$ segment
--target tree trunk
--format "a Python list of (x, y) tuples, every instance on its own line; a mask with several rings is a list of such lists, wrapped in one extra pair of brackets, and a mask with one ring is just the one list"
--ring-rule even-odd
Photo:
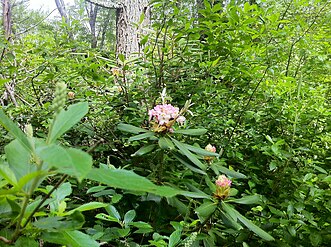
[(70, 22), (67, 12), (65, 8), (65, 5), (63, 0), (55, 0), (56, 5), (59, 12), (62, 18), (63, 18), (67, 25), (67, 29), (68, 35), (71, 40), (73, 40), (73, 35), (71, 31), (69, 30), (70, 28)]
[[(86, 1), (102, 7), (108, 8), (117, 10), (116, 27), (116, 55), (123, 54), (127, 58), (134, 55), (138, 56), (141, 51), (140, 39), (144, 33), (143, 28), (149, 25), (150, 21), (150, 11), (149, 0), (115, 0), (111, 1), (107, 0), (84, 0)], [(143, 13), (144, 19), (142, 23), (139, 23)]]
[(3, 12), (3, 21), (4, 35), (6, 40), (10, 41), (12, 33), (12, 22), (11, 13), (12, 15), (11, 9), (11, 5), (10, 0), (2, 0)]
[(96, 26), (96, 22), (98, 11), (99, 6), (95, 5), (91, 3), (86, 3), (86, 9), (89, 20), (90, 29), (91, 35), (91, 48), (95, 48), (97, 47), (97, 43)]
[[(3, 24), (4, 36), (7, 41), (10, 42), (12, 41), (12, 11), (11, 7), (12, 7), (10, 0), (2, 0), (3, 14)], [(15, 106), (19, 106), (15, 98), (15, 79), (13, 79), (9, 82), (7, 82), (3, 85), (5, 86), (5, 90), (3, 94), (0, 98), (0, 104), (3, 106), (7, 105), (10, 100), (12, 101)], [(7, 52), (8, 52), (7, 48), (3, 48), (0, 59), (0, 63), (4, 57), (6, 53)], [(0, 75), (0, 79), (2, 79), (5, 77), (2, 75)]]
[[(121, 0), (122, 7), (117, 9), (117, 18), (116, 22), (117, 28), (116, 38), (117, 40), (116, 51), (117, 55), (122, 54), (127, 58), (133, 55), (136, 56), (141, 52), (140, 39), (144, 33), (143, 28), (149, 24), (150, 20), (150, 9), (148, 3), (150, 2), (147, 0)], [(144, 21), (141, 23), (139, 23), (142, 14), (144, 14)]]
[(108, 29), (110, 24), (111, 12), (113, 10), (108, 9), (107, 15), (105, 20), (104, 21), (101, 32), (101, 41), (99, 47), (101, 49), (103, 49), (105, 41), (106, 35)]

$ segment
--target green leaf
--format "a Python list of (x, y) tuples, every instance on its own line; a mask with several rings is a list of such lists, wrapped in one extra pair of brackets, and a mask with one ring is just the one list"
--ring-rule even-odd
[(226, 213), (228, 213), (234, 220), (238, 219), (241, 222), (249, 229), (265, 240), (268, 241), (274, 241), (274, 238), (269, 234), (257, 226), (256, 225), (246, 218), (233, 208), (225, 203), (224, 201), (222, 204), (222, 207)]
[(205, 156), (214, 156), (218, 157), (219, 155), (218, 153), (210, 152), (206, 150), (199, 147), (191, 146), (193, 145), (184, 144), (185, 147), (189, 150), (198, 154)]
[(249, 220), (240, 214), (239, 213), (238, 219), (249, 229), (265, 240), (268, 241), (274, 241), (275, 239), (269, 234), (254, 224)]
[[(38, 177), (39, 177), (37, 184), (38, 185), (48, 173), (47, 171), (34, 171), (36, 172), (32, 172), (28, 173), (19, 180), (17, 184), (14, 188), (17, 191), (21, 191), (26, 184), (27, 184), (34, 179)], [(28, 189), (27, 187), (26, 189)]]
[(130, 228), (125, 228), (123, 229), (118, 229), (117, 231), (122, 238), (128, 235), (130, 231)]
[(246, 175), (243, 174), (229, 169), (223, 166), (218, 163), (214, 163), (210, 165), (214, 167), (217, 169), (217, 170), (224, 174), (234, 178), (244, 179), (247, 178)]
[(16, 138), (27, 151), (32, 152), (33, 152), (33, 148), (27, 137), (23, 132), (11, 119), (6, 116), (2, 110), (0, 110), (0, 124), (11, 134)]
[(197, 208), (195, 210), (201, 222), (202, 222), (212, 214), (214, 213), (217, 207), (217, 203), (216, 202), (208, 201), (204, 203)]
[(240, 230), (244, 228), (240, 225), (240, 224), (227, 214), (221, 210), (220, 209), (220, 214), (222, 221), (226, 227), (227, 226), (228, 226), (233, 228), (237, 230)]
[(109, 215), (109, 216), (114, 218), (118, 221), (122, 220), (121, 219), (121, 217), (117, 209), (112, 205), (108, 205), (106, 208), (106, 210)]
[(40, 246), (39, 242), (35, 241), (37, 240), (33, 238), (30, 238), (22, 236), (22, 237), (19, 238), (15, 243), (13, 247), (38, 247)]
[(49, 135), (48, 139), (48, 143), (53, 143), (62, 135), (76, 124), (87, 114), (88, 110), (88, 103), (86, 102), (82, 102), (69, 106), (67, 110), (62, 109), (60, 112), (53, 121)]
[(228, 217), (229, 216), (233, 221), (237, 222), (238, 217), (238, 213), (230, 206), (224, 202), (223, 201), (221, 205), (222, 207), (222, 208)]
[(92, 210), (99, 208), (102, 208), (107, 206), (108, 204), (103, 203), (99, 202), (91, 202), (89, 203), (88, 203), (81, 205), (78, 207), (74, 209), (64, 213), (63, 215), (70, 215), (74, 213), (76, 211), (80, 211), (80, 212)]
[(171, 206), (177, 209), (180, 214), (185, 215), (188, 213), (188, 206), (182, 202), (177, 198), (175, 197), (170, 197), (172, 198), (167, 198), (167, 203)]
[(166, 150), (168, 149), (173, 150), (175, 148), (174, 145), (170, 139), (166, 137), (160, 137), (158, 141), (158, 143), (161, 149), (165, 149)]
[(59, 169), (59, 172), (70, 175), (76, 177), (80, 182), (88, 174), (92, 166), (92, 157), (88, 154), (78, 149), (72, 148), (66, 149), (58, 145), (52, 144), (50, 145), (43, 145), (40, 147), (38, 147), (36, 151), (38, 155), (42, 160), (50, 165)]
[(137, 127), (129, 124), (120, 124), (117, 126), (117, 130), (118, 129), (122, 131), (131, 133), (136, 134), (143, 133), (141, 132), (145, 132), (149, 131), (142, 128)]
[(150, 131), (148, 132), (134, 136), (129, 138), (128, 141), (130, 142), (143, 139), (151, 137), (155, 135), (155, 132), (152, 132)]
[(188, 135), (199, 136), (205, 134), (207, 131), (207, 129), (182, 129), (174, 131), (175, 134), (181, 134)]
[(12, 217), (15, 218), (18, 214), (20, 211), (19, 205), (13, 201), (9, 200), (9, 199), (5, 197), (1, 200), (0, 201), (0, 219), (4, 219), (8, 217)]
[(51, 232), (47, 232), (42, 235), (42, 238), (44, 241), (58, 244), (65, 245), (72, 247), (80, 247), (85, 246), (94, 247), (98, 247), (100, 246), (96, 241), (92, 239), (92, 237), (82, 232), (75, 230), (76, 231), (71, 231)]
[(211, 199), (211, 196), (201, 191), (197, 191), (193, 192), (189, 191), (182, 191), (180, 194), (184, 196), (186, 196), (192, 198), (198, 198)]
[(16, 184), (17, 186), (17, 180), (14, 172), (9, 166), (4, 164), (0, 164), (0, 176), (1, 176), (10, 184), (15, 186)]
[(186, 160), (186, 158), (178, 153), (174, 153), (173, 156), (184, 165), (188, 168), (194, 172), (204, 175), (206, 175), (206, 172), (203, 171), (191, 165), (190, 166), (189, 160)]
[(52, 216), (48, 216), (40, 218), (32, 223), (34, 226), (40, 229), (50, 231), (55, 231), (57, 232), (67, 230), (65, 231), (80, 229), (83, 225), (86, 222), (82, 213), (76, 210), (73, 214), (68, 217)]
[(141, 156), (151, 152), (155, 149), (156, 145), (155, 144), (151, 144), (151, 145), (144, 146), (142, 147), (133, 154), (130, 156)]
[(131, 226), (133, 226), (138, 228), (139, 229), (134, 232), (136, 233), (148, 233), (153, 231), (153, 229), (151, 225), (147, 223), (140, 221), (136, 222), (132, 222), (128, 224)]
[(181, 191), (170, 187), (164, 186), (156, 186), (150, 181), (146, 178), (138, 175), (131, 171), (120, 169), (110, 169), (98, 168), (100, 169), (93, 168), (87, 176), (87, 178), (95, 181), (103, 183), (116, 188), (124, 189), (134, 191), (149, 192), (154, 194), (163, 196), (170, 197), (174, 196), (180, 193)]
[(172, 234), (171, 234), (169, 239), (169, 243), (168, 247), (173, 247), (177, 245), (179, 243), (181, 235), (181, 231), (179, 230), (174, 231)]
[(104, 220), (112, 222), (115, 222), (120, 223), (120, 220), (115, 217), (108, 215), (104, 213), (100, 213), (95, 216), (97, 219)]
[(136, 212), (133, 210), (131, 210), (127, 212), (124, 216), (124, 224), (126, 225), (132, 222), (136, 216)]
[(125, 56), (122, 54), (118, 54), (119, 61), (120, 60), (123, 64), (125, 61)]
[(262, 198), (261, 197), (260, 195), (249, 195), (251, 196), (246, 196), (239, 199), (230, 199), (226, 201), (228, 202), (232, 202), (240, 204), (256, 204), (260, 203)]
[(36, 166), (31, 166), (30, 162), (31, 158), (31, 156), (30, 152), (25, 149), (17, 139), (11, 142), (7, 145), (5, 147), (5, 152), (7, 160), (11, 169), (15, 174), (17, 180), (18, 180), (22, 177), (30, 172), (35, 171)]
[(183, 154), (197, 166), (204, 171), (205, 169), (206, 171), (206, 166), (198, 160), (196, 156), (191, 153), (185, 146), (184, 144), (172, 138), (171, 138), (173, 142)]

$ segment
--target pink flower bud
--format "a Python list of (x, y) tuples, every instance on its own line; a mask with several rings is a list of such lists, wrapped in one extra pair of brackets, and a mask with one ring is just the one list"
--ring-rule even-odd
[(75, 95), (75, 93), (71, 91), (69, 92), (68, 93), (68, 98), (70, 99), (74, 99)]
[(227, 187), (231, 186), (232, 181), (229, 179), (224, 175), (220, 175), (216, 181), (216, 185), (222, 187)]
[(228, 197), (230, 193), (230, 188), (232, 183), (233, 182), (224, 175), (220, 175), (216, 181), (215, 183), (216, 185), (216, 190), (214, 195), (215, 197), (220, 199), (223, 200)]
[(211, 145), (212, 144), (208, 144), (205, 148), (205, 150), (211, 152), (215, 153), (216, 151), (216, 147)]
[(184, 116), (180, 116), (175, 120), (181, 125), (183, 125), (185, 123), (186, 119)]
[[(211, 145), (212, 144), (208, 144), (205, 148), (205, 150), (211, 152), (215, 153), (216, 151), (216, 147)], [(209, 156), (205, 156), (204, 159), (208, 162), (210, 163), (214, 158), (215, 157)]]

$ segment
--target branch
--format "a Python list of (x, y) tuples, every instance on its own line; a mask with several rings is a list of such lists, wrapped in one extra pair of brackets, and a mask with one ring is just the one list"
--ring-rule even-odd
[(36, 27), (49, 17), (55, 10), (56, 10), (58, 9), (55, 9), (53, 10), (44, 18), (36, 24), (19, 33), (15, 34), (18, 36), (27, 32), (32, 29)]
[(116, 1), (112, 2), (101, 0), (84, 0), (87, 2), (95, 5), (101, 7), (111, 9), (118, 9), (123, 7), (124, 5), (121, 3)]
[(0, 241), (5, 242), (3, 243), (9, 244), (12, 242), (6, 238), (2, 236), (0, 236)]

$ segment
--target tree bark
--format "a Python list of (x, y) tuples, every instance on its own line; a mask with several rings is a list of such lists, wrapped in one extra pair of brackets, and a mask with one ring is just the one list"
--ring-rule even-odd
[(4, 35), (6, 40), (10, 41), (12, 33), (12, 21), (11, 14), (12, 16), (11, 5), (10, 0), (2, 0), (3, 12), (3, 21)]
[(97, 43), (96, 26), (96, 22), (98, 11), (99, 6), (91, 3), (86, 3), (86, 9), (89, 20), (90, 29), (91, 35), (91, 48), (95, 48), (97, 47)]
[(73, 35), (71, 31), (69, 30), (70, 28), (70, 21), (66, 10), (65, 5), (63, 0), (55, 0), (56, 5), (59, 12), (62, 18), (63, 18), (67, 25), (67, 29), (68, 35), (71, 40), (73, 40)]
[[(147, 0), (121, 0), (122, 7), (117, 9), (117, 18), (116, 22), (117, 30), (116, 37), (117, 41), (116, 50), (117, 55), (122, 54), (127, 58), (131, 56), (137, 56), (141, 51), (140, 39), (144, 33), (143, 28), (149, 25), (150, 21), (150, 8), (148, 4), (150, 2)], [(144, 21), (141, 23), (139, 23), (142, 13), (144, 16)]]
[(104, 21), (101, 32), (101, 39), (99, 47), (101, 49), (103, 49), (105, 41), (106, 35), (108, 29), (110, 24), (111, 12), (113, 10), (109, 9), (108, 10), (107, 15), (105, 20)]
[[(98, 6), (117, 10), (116, 27), (116, 52), (117, 56), (122, 53), (127, 59), (131, 56), (137, 56), (141, 51), (141, 47), (140, 42), (141, 38), (144, 34), (144, 27), (148, 26), (150, 22), (150, 11), (149, 0), (115, 0), (111, 1), (105, 0), (84, 0)], [(144, 20), (139, 24), (142, 14), (144, 15)]]

